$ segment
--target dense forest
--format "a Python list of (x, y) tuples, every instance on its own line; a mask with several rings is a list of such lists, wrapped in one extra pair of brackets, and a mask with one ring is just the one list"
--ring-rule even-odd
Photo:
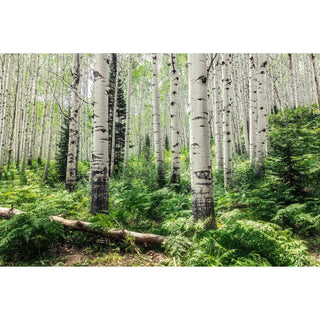
[(318, 266), (320, 262), (320, 88), (319, 80), (320, 54), (213, 53), (205, 54), (127, 54), (123, 53), (101, 54), (38, 54), (0, 54), (0, 266)]

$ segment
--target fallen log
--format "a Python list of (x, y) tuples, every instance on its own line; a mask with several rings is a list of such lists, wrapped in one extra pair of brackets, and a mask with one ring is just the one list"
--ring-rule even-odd
[(0, 207), (0, 218), (6, 219), (10, 219), (14, 216), (18, 214), (22, 213), (22, 212), (18, 210), (13, 208), (13, 206), (10, 207), (12, 208), (6, 208)]
[(92, 227), (92, 224), (89, 222), (74, 220), (68, 220), (63, 218), (59, 216), (50, 216), (50, 220), (56, 221), (60, 223), (66, 227), (72, 229), (72, 230), (88, 232), (101, 235), (107, 236), (111, 238), (118, 239), (122, 239), (126, 236), (130, 236), (134, 238), (135, 243), (139, 243), (162, 244), (166, 237), (154, 234), (148, 234), (135, 232), (126, 230), (108, 229), (100, 229)]
[[(107, 236), (111, 238), (118, 239), (124, 239), (126, 236), (133, 237), (135, 243), (142, 243), (157, 244), (161, 245), (167, 237), (161, 235), (140, 233), (126, 230), (124, 229), (119, 230), (117, 229), (106, 229), (93, 227), (92, 223), (84, 221), (72, 220), (66, 220), (64, 214), (56, 216), (49, 216), (50, 220), (59, 222), (64, 226), (72, 230), (87, 232), (100, 235)], [(0, 218), (9, 219), (13, 218), (16, 215), (24, 212), (12, 208), (4, 208), (0, 207)]]

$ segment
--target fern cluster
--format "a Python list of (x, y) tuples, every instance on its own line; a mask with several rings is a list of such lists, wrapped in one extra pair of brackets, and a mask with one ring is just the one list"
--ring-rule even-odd
[(59, 242), (64, 239), (64, 228), (58, 223), (50, 221), (49, 218), (42, 214), (23, 213), (14, 217), (14, 218), (5, 223), (0, 225), (0, 258), (4, 261), (8, 261), (17, 262), (26, 259), (30, 260), (43, 254)]

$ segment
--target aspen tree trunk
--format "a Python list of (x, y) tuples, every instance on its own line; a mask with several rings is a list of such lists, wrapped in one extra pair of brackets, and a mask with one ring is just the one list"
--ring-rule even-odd
[(315, 57), (313, 53), (311, 53), (310, 56), (312, 68), (313, 78), (315, 91), (317, 102), (317, 106), (320, 111), (320, 92), (319, 81), (318, 79), (316, 66), (315, 61)]
[(142, 118), (142, 111), (144, 104), (144, 92), (142, 87), (140, 84), (140, 99), (138, 115), (138, 153), (137, 162), (139, 167), (140, 156), (141, 158), (142, 144), (141, 130)]
[(91, 214), (104, 213), (108, 210), (108, 165), (108, 160), (109, 156), (108, 147), (109, 143), (108, 126), (108, 66), (109, 62), (107, 54), (96, 54), (96, 63), (94, 73), (95, 98), (94, 107), (93, 130), (92, 157), (91, 168), (91, 205), (90, 210)]
[(165, 183), (165, 177), (164, 164), (162, 154), (161, 136), (160, 109), (159, 87), (158, 82), (158, 55), (153, 53), (152, 58), (152, 75), (153, 97), (153, 135), (154, 139), (155, 157), (155, 163), (157, 171), (158, 183), (161, 188)]
[(223, 138), (222, 131), (223, 133), (222, 126), (222, 111), (221, 107), (222, 103), (221, 92), (221, 87), (220, 83), (221, 77), (221, 73), (220, 54), (217, 57), (217, 62), (214, 66), (214, 75), (213, 79), (215, 88), (214, 89), (214, 118), (215, 122), (214, 127), (214, 136), (216, 152), (216, 165), (218, 170), (223, 170), (224, 166), (223, 165)]
[(53, 130), (54, 111), (54, 103), (51, 104), (50, 120), (49, 137), (49, 141), (48, 145), (47, 156), (45, 165), (44, 180), (47, 180), (49, 171), (51, 155), (52, 142)]
[(179, 114), (178, 90), (178, 86), (179, 76), (176, 67), (176, 54), (170, 54), (170, 83), (171, 117), (171, 129), (172, 143), (171, 145), (172, 155), (171, 178), (170, 183), (180, 183), (180, 162), (181, 154), (180, 156), (181, 144), (181, 126)]
[(232, 174), (232, 137), (231, 114), (232, 101), (231, 92), (231, 83), (232, 85), (231, 76), (231, 69), (230, 71), (232, 55), (230, 54), (223, 54), (222, 69), (223, 96), (223, 132), (224, 154), (224, 184), (225, 188), (230, 187), (233, 181)]
[(290, 53), (288, 54), (289, 66), (289, 86), (290, 90), (289, 92), (291, 96), (291, 99), (288, 101), (292, 101), (292, 106), (295, 110), (296, 107), (297, 109), (296, 87), (295, 89), (294, 81), (293, 68), (292, 54)]
[(22, 66), (20, 74), (20, 78), (18, 78), (20, 85), (19, 84), (18, 107), (17, 120), (15, 137), (14, 141), (15, 147), (15, 158), (16, 168), (19, 168), (20, 155), (21, 147), (21, 133), (23, 125), (24, 111), (24, 99), (25, 83), (24, 79), (26, 71), (26, 55), (22, 55), (20, 64), (22, 64)]
[(45, 132), (46, 124), (47, 113), (48, 103), (48, 94), (49, 82), (51, 69), (51, 56), (49, 53), (48, 58), (48, 63), (46, 75), (45, 90), (44, 104), (42, 118), (41, 124), (40, 143), (40, 148), (38, 158), (38, 164), (41, 164), (42, 160), (43, 147), (44, 141)]
[(259, 176), (264, 165), (266, 153), (266, 129), (268, 118), (268, 111), (266, 105), (266, 97), (265, 93), (266, 87), (266, 80), (265, 76), (266, 72), (267, 60), (266, 54), (258, 54), (258, 62), (257, 83), (257, 87), (258, 117), (257, 140), (257, 151), (256, 157), (257, 161), (256, 166), (256, 172)]
[(23, 146), (22, 150), (21, 169), (20, 171), (22, 175), (23, 174), (25, 173), (25, 169), (28, 150), (29, 133), (30, 129), (31, 107), (32, 90), (33, 86), (34, 76), (33, 76), (35, 60), (34, 61), (34, 57), (31, 53), (30, 60), (30, 65), (28, 75), (28, 84), (27, 95), (25, 99), (25, 118), (23, 132)]
[[(239, 86), (238, 84), (239, 106), (240, 118), (243, 130), (244, 142), (245, 153), (249, 155), (249, 141), (248, 120), (248, 112), (247, 105), (248, 107), (248, 102), (246, 98), (246, 92), (243, 87), (244, 79), (244, 78), (247, 79), (248, 73), (246, 68), (247, 64), (243, 68), (241, 56), (239, 56), (239, 73), (237, 74), (238, 78)], [(240, 140), (242, 144), (242, 140), (240, 135)], [(243, 57), (246, 58), (246, 55)]]
[(35, 84), (33, 98), (33, 105), (31, 123), (30, 139), (28, 142), (28, 147), (29, 145), (28, 152), (27, 161), (29, 166), (31, 166), (35, 147), (35, 139), (37, 127), (38, 112), (37, 101), (37, 95), (39, 83), (39, 79), (40, 65), (39, 60), (40, 62), (40, 55), (35, 56), (35, 65), (36, 69)]
[[(44, 176), (44, 180), (47, 180), (50, 166), (51, 154), (52, 147), (53, 141), (52, 143), (53, 137), (53, 133), (54, 127), (53, 129), (54, 117), (55, 102), (53, 99), (50, 104), (51, 108), (50, 117), (50, 122), (49, 133), (48, 138), (49, 136), (47, 155), (46, 159)], [(58, 79), (57, 75), (56, 77), (53, 92), (54, 96), (56, 95)], [(56, 63), (56, 74), (58, 74), (58, 70), (59, 66), (58, 61), (58, 56), (57, 54)], [(63, 85), (63, 83), (61, 81), (60, 87), (64, 86)]]
[(116, 71), (115, 87), (114, 94), (114, 98), (113, 113), (112, 128), (112, 132), (111, 139), (112, 137), (111, 144), (111, 159), (110, 172), (110, 176), (112, 175), (114, 171), (115, 155), (115, 145), (116, 141), (115, 137), (116, 129), (117, 107), (117, 103), (118, 83), (118, 79), (119, 73), (118, 68), (117, 66)]
[(11, 89), (12, 77), (14, 69), (14, 55), (12, 54), (11, 53), (8, 59), (7, 78), (4, 95), (3, 98), (3, 103), (2, 105), (4, 110), (3, 121), (3, 126), (0, 144), (0, 176), (1, 176), (3, 168), (5, 161), (5, 154), (7, 146), (7, 137), (10, 131), (6, 129), (9, 127), (9, 112), (11, 100), (11, 95), (10, 97)]
[(128, 165), (129, 159), (129, 155), (130, 135), (130, 124), (131, 100), (131, 96), (132, 84), (131, 86), (132, 78), (132, 56), (133, 55), (129, 54), (128, 77), (127, 90), (127, 101), (126, 120), (125, 139), (125, 143), (124, 162), (124, 166), (127, 167)]
[(80, 54), (76, 52), (73, 56), (73, 67), (72, 74), (73, 78), (71, 87), (72, 89), (72, 97), (71, 114), (69, 118), (69, 135), (68, 154), (66, 174), (66, 188), (69, 192), (73, 190), (76, 184), (77, 166), (78, 140), (79, 133), (78, 126), (78, 121), (80, 105), (80, 100), (78, 95), (80, 79)]
[(193, 215), (196, 220), (207, 220), (207, 228), (217, 228), (215, 218), (213, 194), (212, 175), (211, 153), (209, 133), (209, 112), (207, 100), (207, 79), (206, 58), (206, 54), (189, 54), (189, 63), (191, 64), (190, 77), (191, 108), (190, 109), (190, 160), (191, 178), (192, 200), (192, 209)]
[(9, 170), (10, 166), (11, 159), (13, 148), (13, 138), (16, 120), (17, 106), (18, 89), (19, 85), (20, 65), (20, 54), (18, 54), (17, 57), (17, 75), (15, 91), (14, 95), (13, 108), (11, 123), (11, 125), (9, 137), (8, 158), (7, 163), (7, 170)]
[(249, 60), (250, 67), (249, 72), (249, 96), (250, 100), (249, 115), (249, 134), (250, 148), (249, 152), (250, 156), (250, 161), (251, 165), (255, 166), (256, 156), (256, 132), (257, 128), (256, 123), (257, 104), (256, 106), (257, 100), (256, 101), (257, 93), (256, 88), (257, 84), (256, 73), (256, 65), (254, 57), (251, 53), (250, 55)]

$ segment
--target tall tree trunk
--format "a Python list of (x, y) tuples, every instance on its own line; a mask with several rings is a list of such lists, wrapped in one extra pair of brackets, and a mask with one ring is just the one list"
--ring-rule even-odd
[(38, 111), (37, 100), (38, 96), (37, 95), (39, 84), (40, 61), (40, 55), (36, 55), (35, 60), (36, 74), (35, 79), (35, 83), (33, 99), (33, 107), (32, 112), (31, 127), (28, 152), (27, 161), (29, 166), (33, 165), (32, 164), (33, 157), (35, 148), (35, 140), (37, 127), (38, 117)]
[[(50, 120), (49, 135), (48, 134), (49, 139), (48, 144), (46, 161), (45, 165), (44, 180), (47, 180), (50, 166), (51, 154), (52, 147), (53, 141), (52, 143), (53, 137), (53, 133), (54, 127), (53, 129), (54, 119), (54, 113), (55, 103), (53, 99), (50, 104), (51, 108), (50, 116)], [(54, 97), (56, 94), (57, 89), (58, 77), (56, 76), (53, 92)], [(58, 69), (59, 65), (58, 60), (58, 56), (57, 54), (56, 63), (56, 74), (58, 74)], [(64, 86), (63, 85), (63, 83), (61, 81), (60, 87)]]
[(206, 220), (207, 228), (217, 228), (215, 218), (213, 194), (212, 175), (212, 168), (211, 153), (209, 131), (209, 111), (207, 99), (207, 79), (206, 54), (189, 54), (189, 61), (191, 65), (190, 78), (191, 107), (190, 110), (190, 160), (191, 178), (192, 200), (192, 211), (196, 220)]
[(223, 54), (222, 70), (223, 96), (223, 130), (224, 152), (224, 184), (225, 188), (229, 187), (233, 184), (232, 169), (232, 134), (231, 113), (232, 107), (231, 86), (232, 82), (231, 77), (231, 64), (232, 54)]
[(257, 87), (258, 117), (257, 140), (257, 151), (256, 157), (257, 161), (256, 166), (256, 172), (259, 176), (264, 165), (266, 153), (266, 130), (268, 118), (268, 112), (266, 104), (266, 92), (265, 94), (266, 88), (266, 73), (267, 59), (266, 54), (258, 54), (258, 62), (257, 83)]
[(157, 171), (157, 178), (159, 186), (162, 187), (165, 183), (165, 177), (164, 164), (162, 154), (161, 136), (160, 109), (159, 87), (158, 82), (158, 55), (153, 53), (152, 58), (152, 75), (153, 97), (153, 135), (154, 139), (155, 157), (155, 163)]
[(7, 70), (6, 83), (4, 87), (5, 89), (3, 96), (2, 109), (3, 107), (3, 116), (2, 123), (3, 125), (0, 130), (2, 131), (0, 143), (0, 176), (1, 176), (4, 164), (5, 164), (5, 157), (7, 146), (7, 137), (9, 133), (8, 126), (9, 128), (9, 115), (11, 99), (10, 95), (11, 91), (12, 75), (13, 75), (14, 67), (14, 56), (15, 55), (11, 54), (8, 58), (8, 66)]
[(251, 54), (250, 53), (249, 62), (250, 67), (249, 72), (249, 94), (250, 100), (249, 115), (249, 133), (250, 149), (249, 147), (250, 161), (251, 165), (255, 166), (256, 156), (256, 133), (257, 127), (256, 122), (257, 112), (257, 108), (256, 104), (257, 100), (257, 92), (256, 65), (255, 60), (253, 55)]
[(292, 98), (288, 100), (291, 101), (291, 105), (294, 110), (297, 106), (296, 88), (294, 82), (293, 64), (292, 58), (292, 54), (290, 53), (288, 54), (289, 68), (289, 89), (290, 87), (289, 93), (291, 97)]
[(73, 78), (72, 83), (72, 99), (71, 114), (69, 120), (69, 135), (68, 152), (68, 156), (66, 174), (66, 189), (71, 192), (74, 188), (76, 183), (77, 167), (78, 140), (79, 133), (78, 126), (78, 122), (80, 103), (79, 94), (80, 72), (80, 53), (73, 54), (73, 67), (72, 74)]
[(320, 110), (320, 91), (319, 82), (317, 74), (316, 66), (315, 61), (315, 57), (313, 53), (311, 53), (310, 56), (311, 61), (312, 65), (313, 78), (315, 91), (316, 94), (317, 104), (318, 109)]
[(170, 60), (170, 83), (171, 117), (171, 125), (172, 141), (171, 145), (172, 153), (171, 179), (170, 182), (173, 183), (180, 183), (180, 162), (181, 154), (180, 156), (181, 144), (181, 126), (179, 114), (178, 84), (179, 78), (178, 72), (176, 68), (176, 55), (171, 53)]
[(108, 162), (109, 154), (108, 149), (109, 145), (108, 124), (108, 69), (109, 62), (107, 54), (96, 54), (96, 63), (94, 73), (95, 99), (94, 106), (93, 131), (92, 155), (91, 170), (91, 205), (90, 210), (91, 214), (104, 213), (108, 210), (108, 194), (109, 190), (108, 179)]
[(218, 170), (223, 170), (223, 147), (222, 124), (222, 114), (221, 106), (222, 102), (221, 93), (221, 70), (220, 55), (217, 56), (217, 62), (214, 66), (213, 80), (214, 82), (214, 122), (215, 120), (214, 127), (214, 136), (216, 152), (216, 165)]
[(11, 123), (11, 125), (9, 137), (8, 158), (7, 165), (7, 170), (9, 170), (10, 166), (11, 159), (13, 148), (13, 139), (15, 127), (16, 120), (17, 106), (18, 89), (19, 85), (20, 71), (20, 54), (18, 54), (17, 57), (17, 75), (15, 91), (14, 95), (13, 108)]
[[(49, 53), (48, 58), (48, 64), (46, 73), (45, 90), (45, 95), (43, 105), (43, 111), (41, 124), (40, 143), (40, 148), (38, 158), (38, 164), (41, 164), (42, 160), (43, 147), (44, 141), (45, 132), (46, 124), (47, 113), (48, 103), (48, 92), (50, 76), (51, 69), (50, 71), (51, 65), (51, 56)], [(58, 60), (56, 63), (58, 64)]]
[(30, 130), (31, 110), (31, 105), (32, 93), (34, 78), (35, 80), (34, 75), (35, 61), (34, 57), (31, 53), (30, 61), (30, 65), (28, 75), (28, 85), (27, 94), (25, 100), (25, 118), (23, 130), (23, 146), (22, 150), (21, 169), (20, 171), (22, 175), (23, 174), (25, 173), (26, 162), (28, 151), (29, 134)]
[(128, 74), (127, 91), (127, 102), (126, 119), (125, 140), (125, 145), (124, 162), (124, 166), (127, 167), (128, 166), (129, 158), (130, 137), (130, 121), (131, 103), (132, 77), (132, 56), (133, 55), (129, 54)]

